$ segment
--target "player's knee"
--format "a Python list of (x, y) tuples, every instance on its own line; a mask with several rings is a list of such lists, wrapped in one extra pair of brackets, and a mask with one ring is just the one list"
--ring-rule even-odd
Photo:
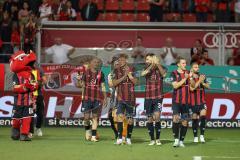
[(124, 118), (125, 117), (121, 114), (117, 115), (117, 118), (118, 122), (123, 122)]
[(151, 116), (149, 117), (148, 118), (148, 122), (151, 123), (153, 122), (153, 117)]

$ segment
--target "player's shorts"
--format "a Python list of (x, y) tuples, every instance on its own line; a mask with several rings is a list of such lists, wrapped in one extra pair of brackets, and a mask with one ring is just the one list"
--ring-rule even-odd
[(162, 110), (162, 100), (164, 99), (145, 99), (144, 104), (144, 110), (146, 110), (146, 115), (150, 117), (150, 116), (154, 116), (152, 115), (156, 112), (161, 112)]
[(206, 104), (202, 104), (202, 105), (191, 106), (192, 113), (199, 114), (200, 114), (200, 112), (204, 109), (206, 109)]
[(27, 117), (33, 117), (34, 115), (33, 107), (31, 106), (14, 106), (12, 112), (12, 118), (15, 119), (19, 119)]
[(101, 109), (101, 105), (100, 101), (96, 100), (93, 101), (89, 100), (83, 100), (82, 103), (81, 112), (86, 113), (86, 112), (90, 112), (94, 114), (98, 114)]
[(189, 117), (189, 105), (185, 104), (176, 104), (176, 103), (172, 105), (173, 115), (180, 115), (181, 117), (181, 119), (188, 119)]
[(117, 111), (117, 115), (121, 114), (125, 114), (127, 118), (133, 118), (131, 117), (135, 116), (135, 111), (136, 113), (135, 106), (134, 104), (133, 106), (133, 102), (122, 101), (118, 101)]

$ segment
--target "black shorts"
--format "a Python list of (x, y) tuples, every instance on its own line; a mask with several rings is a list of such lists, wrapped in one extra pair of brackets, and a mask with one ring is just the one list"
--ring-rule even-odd
[(12, 112), (12, 118), (15, 119), (19, 119), (27, 117), (33, 117), (34, 115), (33, 107), (31, 106), (14, 106)]
[(192, 113), (199, 114), (200, 114), (201, 110), (206, 109), (206, 104), (202, 104), (202, 105), (191, 106)]
[(131, 118), (134, 116), (135, 116), (136, 109), (135, 104), (134, 106), (132, 102), (118, 101), (117, 111), (117, 115), (122, 114), (126, 115), (126, 117)]
[(86, 113), (86, 112), (90, 112), (94, 114), (98, 114), (101, 108), (101, 104), (100, 101), (96, 100), (93, 101), (89, 100), (83, 100), (82, 103), (81, 112)]
[(164, 99), (145, 99), (144, 104), (144, 110), (146, 110), (146, 114), (147, 116), (151, 116), (156, 112), (161, 112), (162, 110), (162, 100)]
[(186, 119), (189, 118), (189, 107), (190, 109), (189, 105), (185, 104), (174, 104), (172, 105), (173, 115), (180, 115), (182, 119)]

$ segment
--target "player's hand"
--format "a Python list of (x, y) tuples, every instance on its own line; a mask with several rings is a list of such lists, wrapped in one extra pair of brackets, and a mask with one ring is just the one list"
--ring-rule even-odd
[(189, 78), (189, 74), (187, 73), (185, 73), (185, 79), (188, 79)]
[(200, 75), (199, 80), (202, 82), (204, 82), (205, 79), (205, 75)]
[(107, 98), (104, 98), (103, 103), (103, 104), (104, 109), (107, 105)]

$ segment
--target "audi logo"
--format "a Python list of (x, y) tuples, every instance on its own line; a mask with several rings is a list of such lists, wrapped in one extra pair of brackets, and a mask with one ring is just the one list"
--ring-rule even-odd
[(240, 41), (240, 33), (229, 33), (231, 32), (225, 33), (218, 33), (208, 32), (210, 33), (206, 33), (203, 38), (203, 41), (206, 47), (210, 48), (221, 47), (219, 46), (221, 37), (224, 37), (224, 46), (227, 48), (231, 48), (238, 47), (237, 44), (238, 42), (238, 38)]

